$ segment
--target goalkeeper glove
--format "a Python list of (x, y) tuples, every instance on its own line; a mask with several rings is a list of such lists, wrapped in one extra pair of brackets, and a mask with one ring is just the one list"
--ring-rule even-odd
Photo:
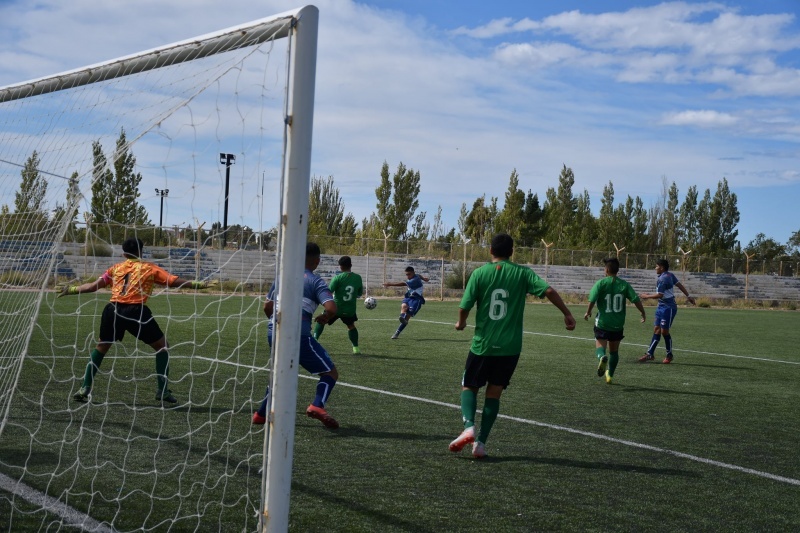
[(190, 282), (190, 287), (197, 290), (209, 288), (215, 288), (219, 286), (219, 283), (216, 279), (211, 281), (194, 281)]
[(79, 294), (79, 287), (77, 286), (72, 286), (66, 285), (61, 288), (60, 294), (59, 292), (58, 298), (68, 295), (74, 295)]

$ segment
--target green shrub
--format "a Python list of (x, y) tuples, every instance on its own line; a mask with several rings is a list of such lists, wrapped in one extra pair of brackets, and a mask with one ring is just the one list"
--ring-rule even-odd
[[(446, 289), (462, 289), (464, 284), (468, 281), (472, 271), (461, 262), (455, 262), (453, 265), (452, 273), (445, 278), (444, 285)], [(464, 269), (467, 268), (466, 275), (464, 277)]]
[(104, 242), (100, 241), (88, 241), (84, 248), (84, 255), (88, 256), (103, 257), (111, 257), (113, 254), (113, 250), (111, 246)]
[(38, 282), (35, 276), (29, 273), (9, 270), (0, 274), (0, 285), (15, 286), (31, 286)]

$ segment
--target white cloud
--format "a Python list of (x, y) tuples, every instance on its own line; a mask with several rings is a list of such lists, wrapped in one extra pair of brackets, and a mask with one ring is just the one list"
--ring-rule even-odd
[(696, 110), (694, 111), (685, 111), (668, 114), (662, 119), (662, 124), (666, 125), (681, 126), (697, 126), (705, 128), (728, 127), (736, 124), (740, 121), (738, 118), (728, 114), (710, 110)]

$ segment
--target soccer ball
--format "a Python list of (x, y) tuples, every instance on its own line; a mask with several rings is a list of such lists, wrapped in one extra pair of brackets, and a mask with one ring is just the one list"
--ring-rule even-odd
[(378, 303), (376, 299), (372, 297), (368, 297), (364, 299), (364, 304), (367, 309), (371, 310), (376, 308)]

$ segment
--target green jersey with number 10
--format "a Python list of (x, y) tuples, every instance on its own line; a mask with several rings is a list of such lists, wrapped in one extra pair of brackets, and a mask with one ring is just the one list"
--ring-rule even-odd
[(595, 302), (599, 313), (594, 324), (599, 328), (606, 331), (623, 331), (626, 317), (626, 299), (634, 303), (640, 299), (630, 284), (626, 281), (614, 276), (606, 276), (595, 283), (589, 294), (589, 302)]
[(362, 279), (360, 275), (350, 272), (341, 272), (332, 279), (329, 285), (331, 292), (333, 293), (335, 302), (337, 306), (337, 316), (352, 316), (356, 314), (356, 308), (357, 300), (362, 294), (363, 290)]
[(475, 332), (472, 341), (471, 350), (475, 355), (490, 356), (520, 355), (522, 346), (523, 320), (527, 293), (542, 298), (550, 286), (531, 269), (514, 263), (508, 260), (503, 260), (486, 264), (472, 272), (460, 305), (462, 309), (469, 310), (477, 303)]

